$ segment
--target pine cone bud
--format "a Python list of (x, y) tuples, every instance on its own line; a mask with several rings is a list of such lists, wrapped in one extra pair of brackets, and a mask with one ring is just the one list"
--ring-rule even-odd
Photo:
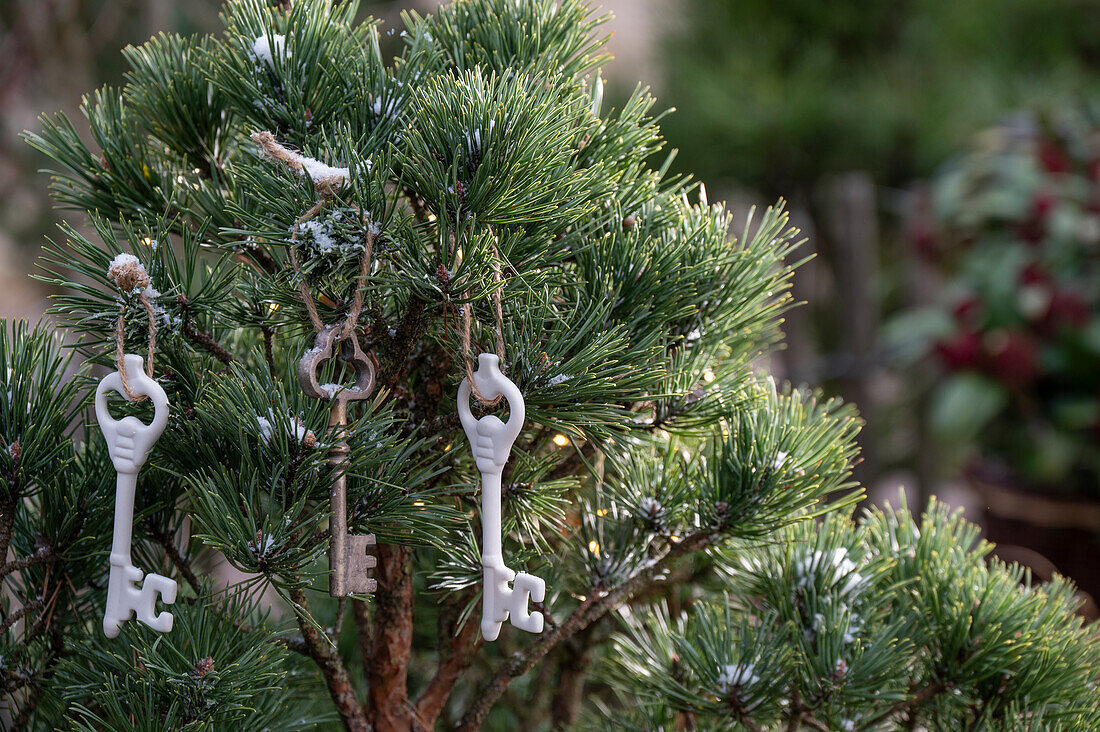
[(211, 656), (207, 656), (199, 661), (195, 666), (191, 673), (192, 677), (197, 680), (202, 678), (214, 671), (215, 666), (213, 658)]

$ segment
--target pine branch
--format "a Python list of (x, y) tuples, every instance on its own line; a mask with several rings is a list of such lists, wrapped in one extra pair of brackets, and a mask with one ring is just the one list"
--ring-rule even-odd
[(615, 588), (597, 597), (595, 588), (574, 610), (567, 620), (556, 629), (542, 635), (525, 651), (515, 654), (502, 665), (494, 676), (479, 692), (457, 727), (458, 732), (469, 732), (478, 728), (485, 720), (490, 710), (512, 681), (528, 671), (553, 648), (590, 625), (643, 589), (662, 571), (682, 557), (704, 548), (712, 542), (716, 534), (708, 530), (689, 535), (680, 543), (672, 547), (664, 557), (631, 577)]
[(461, 629), (456, 628), (461, 610), (471, 598), (468, 593), (451, 599), (444, 605), (439, 618), (439, 633), (440, 659), (436, 672), (416, 701), (416, 719), (426, 729), (433, 729), (459, 677), (471, 664), (476, 653), (484, 643), (479, 631), (479, 624), (472, 619), (468, 619)]
[(289, 595), (294, 605), (295, 615), (310, 655), (321, 671), (332, 699), (347, 729), (353, 732), (368, 732), (372, 729), (358, 701), (348, 673), (338, 652), (324, 636), (314, 627), (309, 618), (310, 613), (305, 591), (300, 588), (291, 588)]
[(738, 720), (747, 728), (752, 732), (766, 732), (764, 727), (763, 727), (750, 718), (742, 715)]
[(273, 338), (274, 332), (271, 326), (265, 323), (260, 326), (264, 344), (264, 355), (265, 361), (268, 367), (269, 375), (273, 381), (276, 378), (277, 371), (274, 359), (273, 350)]
[(397, 382), (404, 373), (409, 356), (417, 342), (426, 330), (429, 320), (424, 314), (427, 303), (419, 297), (411, 296), (402, 316), (389, 343), (389, 357), (391, 372), (386, 380), (387, 385), (391, 390), (396, 386)]
[(597, 626), (590, 626), (565, 643), (562, 648), (564, 657), (558, 665), (559, 674), (551, 706), (551, 721), (553, 729), (562, 730), (570, 728), (577, 720), (583, 699), (584, 684), (587, 673), (592, 664), (592, 631)]
[[(265, 635), (265, 641), (274, 645), (282, 646), (292, 651), (311, 658), (309, 646), (302, 636), (292, 638), (288, 638), (279, 636), (271, 637), (269, 633), (263, 628), (259, 628), (247, 623), (241, 623), (228, 616), (222, 615), (223, 619), (237, 629), (244, 633), (249, 634), (261, 633)], [(212, 607), (210, 609), (216, 613), (216, 608)]]
[[(34, 623), (24, 634), (24, 644), (28, 643), (39, 635), (50, 630), (53, 617), (62, 585), (58, 582), (49, 597)], [(44, 597), (49, 588), (49, 577), (52, 566), (47, 569), (47, 581), (42, 593)]]
[(38, 675), (35, 673), (25, 674), (15, 671), (4, 670), (1, 677), (3, 679), (0, 685), (0, 694), (10, 694), (23, 688), (36, 681)]
[(295, 638), (273, 638), (268, 641), (276, 645), (281, 645), (292, 651), (306, 656), (310, 655), (308, 643), (301, 637)]
[(260, 272), (270, 275), (276, 274), (281, 269), (268, 252), (258, 245), (251, 243), (243, 243), (239, 247), (234, 259), (240, 263), (250, 265)]
[(914, 707), (919, 705), (940, 693), (944, 688), (935, 681), (925, 686), (915, 692), (913, 697), (905, 701), (901, 702), (895, 704), (879, 715), (873, 718), (867, 723), (869, 727), (873, 727), (880, 723), (889, 719), (896, 714), (907, 711)]
[(31, 716), (32, 716), (37, 708), (42, 696), (43, 684), (40, 682), (30, 684), (28, 693), (23, 704), (19, 709), (18, 713), (12, 720), (12, 725), (11, 729), (28, 729)]
[(790, 705), (791, 715), (786, 728), (787, 732), (796, 732), (800, 729), (805, 711), (800, 695), (795, 691), (793, 694)]
[(413, 190), (406, 186), (403, 192), (411, 207), (414, 215), (417, 221), (422, 222), (426, 219), (427, 213), (424, 200)]
[(377, 570), (378, 590), (375, 596), (374, 632), (369, 663), (366, 668), (368, 683), (367, 716), (374, 732), (409, 731), (412, 721), (412, 710), (408, 698), (407, 677), (413, 637), (413, 592), (410, 549), (402, 546), (379, 544), (377, 548)]
[(337, 607), (336, 618), (331, 635), (334, 641), (341, 636), (345, 618), (348, 599), (346, 596), (338, 598)]
[(0, 579), (1, 579), (12, 573), (20, 571), (31, 566), (49, 561), (56, 558), (52, 548), (50, 547), (44, 547), (32, 555), (11, 561), (0, 567)]
[(802, 719), (802, 723), (820, 732), (832, 732), (830, 728), (825, 724), (811, 715), (807, 715)]
[(433, 417), (431, 421), (427, 423), (424, 427), (425, 432), (431, 434), (438, 434), (446, 430), (454, 429), (460, 426), (460, 419), (457, 412), (450, 412)]
[(177, 302), (181, 308), (182, 318), (182, 328), (185, 335), (190, 341), (207, 351), (224, 364), (229, 365), (234, 361), (233, 356), (209, 334), (196, 328), (192, 323), (190, 301), (185, 295), (178, 295)]
[(44, 600), (38, 599), (27, 604), (15, 611), (0, 623), (0, 635), (6, 633), (14, 623), (25, 617), (30, 613), (40, 611), (46, 604)]
[(189, 561), (183, 557), (169, 536), (158, 527), (153, 526), (150, 522), (149, 527), (150, 536), (164, 549), (166, 555), (196, 593), (200, 595), (202, 591), (201, 583), (195, 574)]
[[(0, 502), (0, 562), (7, 568), (7, 554), (10, 542), (16, 504), (15, 500), (11, 498), (7, 498)], [(14, 495), (15, 480), (13, 476), (9, 490)]]
[(29, 728), (30, 719), (38, 707), (41, 701), (45, 684), (53, 674), (61, 657), (64, 645), (61, 627), (56, 627), (51, 634), (48, 654), (43, 663), (41, 670), (27, 677), (23, 685), (28, 686), (29, 690), (22, 706), (12, 720), (11, 729), (25, 729)]

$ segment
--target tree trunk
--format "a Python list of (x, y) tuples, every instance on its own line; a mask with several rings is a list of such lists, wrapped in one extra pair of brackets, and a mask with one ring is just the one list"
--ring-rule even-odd
[(374, 634), (369, 665), (366, 670), (369, 687), (367, 706), (369, 720), (375, 732), (410, 732), (414, 717), (408, 697), (407, 676), (413, 633), (413, 590), (410, 564), (411, 550), (406, 547), (379, 544), (377, 548), (378, 560), (377, 570), (378, 588), (375, 598)]
[(583, 692), (586, 675), (592, 661), (590, 646), (593, 624), (563, 645), (563, 657), (559, 665), (559, 677), (552, 704), (552, 729), (557, 730), (566, 730), (575, 723), (579, 715), (583, 698)]

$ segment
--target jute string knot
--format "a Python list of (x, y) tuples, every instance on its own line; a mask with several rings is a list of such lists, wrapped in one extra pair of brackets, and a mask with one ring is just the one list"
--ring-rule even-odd
[[(291, 150), (279, 143), (271, 132), (261, 130), (250, 137), (269, 157), (284, 164), (299, 175), (309, 175), (319, 200), (296, 220), (291, 232), (291, 245), (287, 250), (302, 299), (314, 329), (319, 332), (325, 328), (315, 301), (302, 274), (297, 249), (301, 226), (319, 214), (326, 203), (332, 202), (340, 188), (347, 182), (347, 177), (340, 171), (345, 169), (330, 168)], [(374, 227), (366, 226), (366, 235), (354, 292), (348, 314), (338, 333), (340, 341), (354, 335), (364, 303), (363, 289), (371, 269), (375, 238)], [(366, 223), (361, 208), (352, 205), (360, 215), (361, 223)]]
[(133, 292), (138, 289), (143, 290), (150, 285), (150, 279), (143, 265), (132, 255), (118, 257), (112, 262), (107, 271), (107, 275), (123, 292)]
[[(156, 319), (155, 310), (149, 296), (150, 278), (145, 268), (135, 256), (127, 254), (119, 254), (107, 269), (107, 276), (125, 294), (137, 294), (147, 314), (148, 326), (148, 342), (145, 369), (147, 376), (153, 378), (156, 340)], [(131, 401), (138, 402), (146, 400), (147, 396), (135, 393), (130, 387), (124, 361), (125, 345), (125, 325), (126, 303), (122, 301), (115, 325), (115, 364), (120, 377), (125, 395)]]

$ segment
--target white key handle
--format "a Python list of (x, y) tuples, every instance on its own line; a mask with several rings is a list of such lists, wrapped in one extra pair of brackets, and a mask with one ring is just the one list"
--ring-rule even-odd
[(525, 416), (524, 400), (517, 386), (500, 372), (498, 356), (482, 352), (473, 376), (478, 392), (489, 400), (503, 394), (511, 415), (506, 423), (494, 415), (488, 415), (475, 420), (470, 409), (471, 388), (466, 378), (461, 381), (458, 394), (458, 410), (461, 422), (471, 446), (476, 465), (481, 474), (482, 514), (483, 612), (481, 626), (483, 637), (490, 642), (498, 637), (503, 622), (510, 621), (513, 626), (532, 633), (541, 633), (544, 625), (543, 613), (528, 611), (528, 601), (542, 602), (545, 597), (545, 580), (524, 572), (516, 573), (504, 564), (502, 554), (502, 493), (501, 476), (512, 446), (520, 433)]
[(174, 618), (170, 612), (155, 613), (155, 606), (158, 593), (165, 604), (174, 604), (177, 592), (177, 581), (157, 574), (149, 574), (139, 589), (144, 572), (132, 564), (131, 553), (133, 514), (138, 472), (146, 461), (152, 447), (165, 428), (168, 417), (168, 399), (162, 387), (144, 373), (142, 356), (125, 354), (124, 363), (128, 383), (132, 391), (149, 397), (155, 408), (153, 420), (147, 425), (133, 415), (117, 420), (111, 416), (107, 407), (107, 393), (114, 390), (126, 397), (120, 373), (116, 372), (105, 377), (98, 386), (95, 398), (95, 410), (97, 421), (108, 445), (109, 454), (116, 471), (116, 500), (107, 601), (103, 622), (104, 633), (109, 639), (117, 636), (123, 623), (134, 617), (156, 631), (167, 632), (172, 629)]

